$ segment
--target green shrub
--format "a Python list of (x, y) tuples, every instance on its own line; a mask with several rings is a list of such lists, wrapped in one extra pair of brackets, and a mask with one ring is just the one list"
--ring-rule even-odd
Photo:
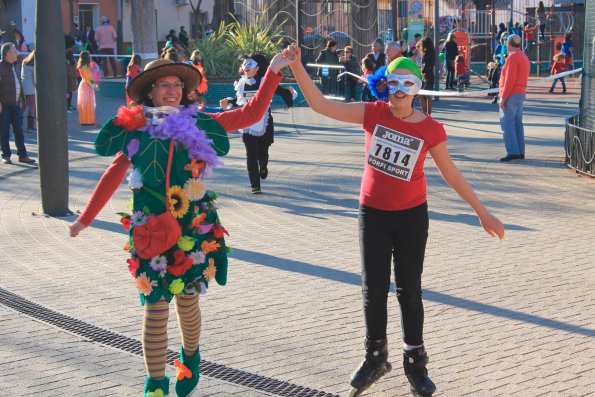
[(273, 17), (270, 21), (266, 21), (268, 13), (265, 8), (251, 23), (244, 24), (234, 18), (234, 22), (225, 26), (222, 21), (217, 31), (208, 36), (204, 34), (202, 39), (192, 40), (189, 47), (190, 52), (198, 48), (203, 54), (203, 62), (208, 79), (234, 79), (238, 77), (238, 57), (243, 54), (249, 54), (259, 52), (271, 57), (279, 51), (284, 39), (282, 28), (285, 22), (277, 23), (277, 17)]

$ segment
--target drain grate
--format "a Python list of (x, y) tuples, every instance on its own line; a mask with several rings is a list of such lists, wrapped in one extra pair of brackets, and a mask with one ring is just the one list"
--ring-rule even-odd
[[(142, 356), (142, 345), (140, 341), (93, 325), (51, 310), (4, 289), (0, 286), (0, 303), (16, 311), (98, 343), (137, 355)], [(201, 359), (201, 374), (213, 378), (280, 396), (295, 397), (339, 397), (333, 394), (309, 388), (270, 378), (207, 361)], [(173, 366), (173, 361), (178, 357), (178, 353), (168, 349), (167, 358), (167, 363)]]

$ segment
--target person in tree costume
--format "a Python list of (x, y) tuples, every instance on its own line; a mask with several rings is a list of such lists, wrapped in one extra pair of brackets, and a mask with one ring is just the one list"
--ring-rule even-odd
[(204, 294), (212, 281), (225, 286), (227, 279), (227, 247), (223, 236), (227, 233), (217, 214), (217, 193), (207, 190), (202, 178), (223, 163), (218, 159), (229, 151), (227, 133), (253, 124), (263, 116), (282, 77), (279, 71), (292, 61), (292, 55), (285, 51), (274, 57), (255, 98), (245, 108), (218, 114), (197, 113), (195, 106), (190, 106), (189, 96), (198, 86), (203, 76), (192, 66), (164, 60), (151, 61), (142, 73), (131, 82), (128, 88), (129, 97), (141, 106), (121, 107), (116, 117), (106, 122), (95, 139), (95, 148), (99, 155), (116, 157), (99, 182), (82, 214), (70, 227), (70, 234), (74, 237), (90, 224), (120, 185), (129, 168), (128, 183), (134, 194), (130, 211), (119, 213), (123, 227), (130, 232), (125, 248), (132, 256), (127, 262), (145, 310), (142, 338), (146, 370), (145, 397), (169, 396), (169, 379), (165, 374), (167, 347), (167, 327), (170, 301), (174, 298), (182, 340), (180, 358), (176, 361), (176, 392), (178, 396), (188, 396), (198, 384), (200, 372), (199, 340), (201, 320), (198, 294)]

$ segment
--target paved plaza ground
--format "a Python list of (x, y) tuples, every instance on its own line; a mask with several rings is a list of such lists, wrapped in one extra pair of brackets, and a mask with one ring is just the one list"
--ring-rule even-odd
[[(576, 78), (569, 80), (569, 95), (548, 95), (546, 86), (531, 87), (525, 109), (527, 160), (505, 163), (498, 161), (505, 154), (496, 108), (487, 97), (441, 99), (432, 115), (445, 125), (452, 157), (486, 205), (506, 224), (506, 239), (500, 242), (484, 233), (471, 209), (445, 184), (430, 158), (426, 164), (431, 224), (424, 271), (425, 339), (430, 358), (429, 372), (439, 389), (434, 396), (595, 396), (595, 198), (595, 179), (575, 173), (564, 166), (564, 119), (578, 112), (579, 90)], [(271, 150), (270, 174), (259, 197), (250, 194), (243, 145), (237, 133), (231, 135), (231, 151), (208, 185), (220, 193), (220, 217), (232, 236), (227, 241), (232, 247), (227, 287), (213, 286), (201, 300), (203, 323), (201, 355), (214, 369), (202, 377), (196, 396), (348, 395), (348, 378), (363, 356), (364, 329), (361, 302), (357, 224), (358, 193), (363, 161), (363, 134), (360, 126), (335, 122), (301, 106), (288, 110), (274, 109), (277, 135)], [(68, 237), (68, 226), (76, 217), (52, 218), (41, 215), (39, 170), (18, 163), (0, 166), (0, 391), (11, 396), (140, 396), (145, 378), (142, 358), (122, 345), (81, 333), (87, 327), (134, 342), (140, 341), (142, 309), (126, 265), (125, 236), (115, 212), (125, 209), (130, 190), (123, 184), (92, 226), (75, 239)], [(70, 210), (82, 211), (99, 177), (112, 159), (95, 156), (91, 145), (100, 124), (114, 114), (121, 101), (98, 96), (98, 124), (93, 128), (80, 128), (76, 113), (69, 114), (70, 158)], [(389, 347), (394, 369), (365, 395), (394, 397), (410, 395), (402, 369), (400, 319), (395, 294), (389, 300)], [(173, 309), (170, 318), (170, 349), (177, 352), (180, 342)], [(37, 158), (36, 137), (27, 133), (27, 146), (32, 157)], [(245, 381), (250, 374), (257, 374), (258, 382)], [(297, 393), (274, 388), (280, 383)]]

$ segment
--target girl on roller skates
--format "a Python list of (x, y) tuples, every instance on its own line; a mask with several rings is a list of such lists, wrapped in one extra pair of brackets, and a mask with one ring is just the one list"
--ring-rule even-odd
[[(430, 397), (437, 388), (429, 377), (426, 367), (428, 356), (424, 347), (423, 330), (424, 313), (422, 301), (421, 279), (428, 231), (428, 212), (426, 198), (426, 182), (423, 170), (424, 162), (428, 150), (447, 183), (473, 208), (486, 232), (492, 236), (504, 237), (504, 225), (484, 207), (451, 159), (446, 143), (447, 136), (443, 125), (424, 113), (413, 109), (412, 103), (422, 84), (422, 76), (416, 64), (409, 58), (402, 57), (394, 60), (388, 65), (385, 77), (388, 89), (379, 94), (374, 83), (369, 84), (373, 94), (382, 100), (369, 103), (340, 103), (325, 98), (317, 88), (300, 62), (293, 62), (290, 67), (307, 101), (314, 111), (340, 121), (363, 125), (365, 133), (365, 163), (360, 195), (359, 226), (362, 272), (364, 317), (366, 326), (365, 357), (351, 377), (352, 396), (358, 396), (392, 368), (388, 360), (387, 335), (387, 298), (389, 290), (392, 258), (396, 282), (397, 297), (400, 305), (403, 337), (403, 366), (413, 394)], [(295, 59), (300, 59), (300, 48), (293, 43), (290, 47)]]

